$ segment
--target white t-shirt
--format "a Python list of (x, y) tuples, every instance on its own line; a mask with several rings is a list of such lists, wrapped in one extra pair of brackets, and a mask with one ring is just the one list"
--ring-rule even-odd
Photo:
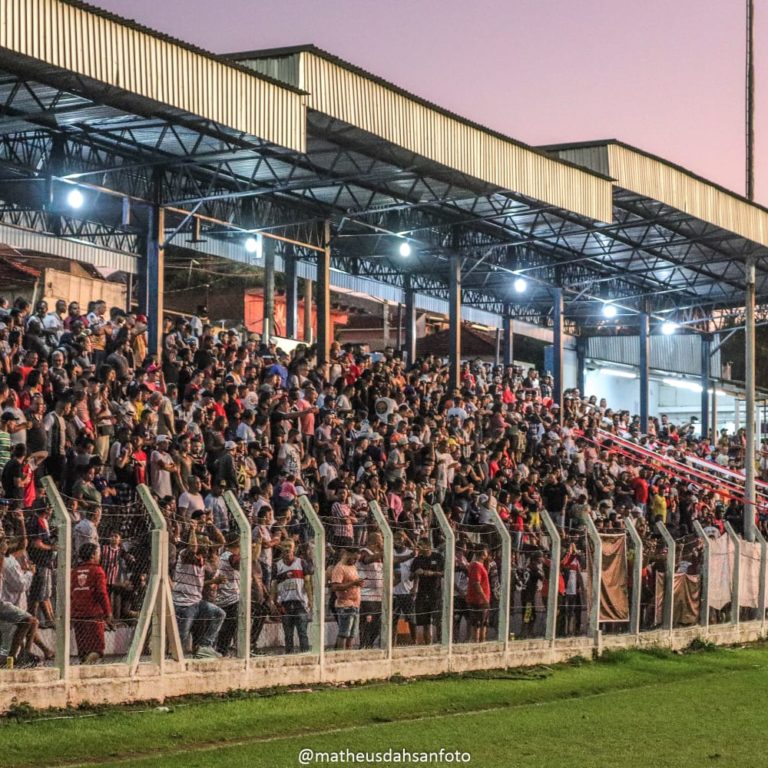
[(410, 555), (410, 559), (404, 561), (394, 566), (396, 570), (399, 568), (400, 580), (394, 587), (393, 592), (394, 595), (409, 595), (413, 594), (414, 583), (412, 579), (411, 568), (413, 561), (413, 554), (411, 550), (405, 550), (400, 552), (394, 551), (395, 556)]

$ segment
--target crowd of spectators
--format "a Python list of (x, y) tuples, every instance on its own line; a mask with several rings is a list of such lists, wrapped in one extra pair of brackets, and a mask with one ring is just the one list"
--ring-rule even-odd
[[(740, 525), (742, 502), (719, 491), (717, 481), (696, 484), (667, 470), (664, 457), (696, 455), (733, 469), (744, 465), (744, 433), (700, 437), (693, 425), (675, 426), (662, 415), (642, 436), (638, 417), (573, 389), (565, 391), (562, 410), (553, 401), (553, 379), (532, 368), (463, 363), (458, 387), (450, 387), (448, 367), (430, 356), (408, 366), (394, 350), (370, 353), (333, 344), (328, 365), (317, 365), (312, 347), (299, 346), (290, 354), (239, 329), (214, 329), (203, 306), (193, 317), (166, 320), (161, 359), (148, 353), (146, 318), (93, 302), (86, 308), (60, 300), (52, 307), (20, 300), (0, 303), (0, 632), (5, 655), (19, 665), (34, 665), (53, 656), (49, 633), (54, 620), (57, 533), (39, 480), (48, 474), (65, 498), (73, 521), (72, 613), (78, 654), (83, 662), (97, 662), (106, 652), (105, 632), (136, 623), (150, 570), (151, 536), (136, 486), (149, 485), (168, 524), (172, 594), (184, 653), (213, 658), (235, 653), (241, 588), (252, 590), (251, 651), (263, 653), (265, 628), (282, 626), (281, 652), (308, 651), (315, 592), (323, 586), (339, 649), (376, 647), (388, 631), (396, 643), (431, 643), (441, 641), (446, 545), (432, 505), (440, 504), (456, 537), (452, 619), (455, 642), (482, 642), (499, 634), (501, 544), (496, 521), (508, 528), (513, 542), (510, 628), (522, 638), (540, 634), (551, 563), (540, 512), (547, 510), (565, 537), (559, 592), (559, 632), (568, 635), (584, 631), (588, 550), (583, 524), (589, 515), (601, 531), (621, 531), (628, 516), (651, 539), (655, 520), (665, 521), (680, 537), (691, 533), (695, 518), (716, 536), (727, 520)], [(384, 538), (370, 507), (376, 501), (394, 533), (392, 626), (383, 627)], [(231, 490), (252, 524), (253, 582), (239, 584), (240, 533), (224, 497)], [(300, 497), (314, 506), (326, 528), (326, 562), (316, 562), (313, 534)], [(657, 454), (659, 461), (638, 459), (612, 443), (610, 435), (628, 439)]]

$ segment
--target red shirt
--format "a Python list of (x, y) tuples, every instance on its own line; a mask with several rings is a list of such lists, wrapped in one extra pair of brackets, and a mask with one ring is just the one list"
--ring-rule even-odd
[(469, 605), (481, 606), (489, 603), (491, 594), (488, 573), (487, 569), (484, 564), (474, 559), (468, 566), (468, 587), (466, 601)]
[(634, 500), (638, 503), (645, 504), (648, 500), (648, 483), (644, 478), (636, 477), (632, 482), (632, 486), (634, 493)]
[(71, 613), (73, 617), (100, 619), (111, 615), (111, 607), (107, 589), (105, 572), (101, 566), (95, 563), (84, 563), (74, 568), (71, 573)]

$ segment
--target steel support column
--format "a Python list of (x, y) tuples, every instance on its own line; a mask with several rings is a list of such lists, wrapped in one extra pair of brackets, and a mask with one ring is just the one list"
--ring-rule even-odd
[(755, 428), (755, 324), (755, 265), (751, 260), (747, 265), (747, 278), (745, 302), (745, 392), (746, 396), (745, 421), (746, 434), (745, 459), (745, 494), (744, 517), (744, 538), (751, 542), (755, 540), (755, 500), (756, 471)]
[(650, 352), (650, 318), (648, 314), (644, 312), (640, 314), (639, 353), (639, 383), (640, 427), (642, 433), (647, 435), (649, 424), (649, 374)]
[(553, 319), (554, 325), (553, 332), (553, 400), (562, 414), (563, 396), (563, 351), (564, 297), (563, 290), (560, 286), (553, 288)]
[(449, 309), (449, 380), (451, 388), (460, 387), (461, 359), (461, 257), (458, 251), (454, 249), (450, 255)]
[(583, 336), (579, 335), (576, 339), (577, 365), (577, 386), (582, 399), (585, 395), (586, 385), (586, 364), (587, 342), (587, 338)]
[(709, 431), (709, 414), (710, 410), (709, 393), (711, 386), (711, 349), (713, 338), (712, 334), (701, 334), (701, 385), (702, 389), (701, 398), (701, 436), (706, 439)]
[(317, 269), (317, 355), (318, 363), (325, 364), (329, 362), (332, 334), (330, 310), (330, 276), (331, 254), (331, 221), (327, 219), (324, 223), (324, 251), (318, 252)]
[(304, 279), (303, 284), (303, 339), (308, 344), (312, 344), (313, 340), (313, 303), (312, 299), (313, 293), (313, 282), (309, 279)]
[(296, 340), (298, 336), (298, 284), (296, 259), (293, 245), (287, 245), (284, 254), (284, 275), (286, 290), (286, 328), (285, 333), (288, 338)]
[(264, 284), (263, 307), (263, 343), (269, 344), (271, 338), (275, 333), (275, 241), (271, 238), (262, 238), (262, 251), (264, 259)]
[(386, 301), (381, 304), (382, 312), (382, 334), (384, 347), (388, 347), (390, 344), (390, 317), (389, 319), (390, 309), (389, 305)]
[(161, 187), (159, 181), (155, 181), (154, 200), (150, 207), (149, 214), (146, 257), (144, 261), (143, 298), (142, 306), (148, 320), (147, 345), (148, 353), (156, 355), (159, 362), (162, 352), (163, 319), (164, 309), (164, 226), (165, 214), (161, 202)]
[(410, 275), (406, 275), (404, 295), (405, 301), (404, 321), (405, 323), (405, 343), (403, 351), (406, 357), (406, 361), (409, 366), (413, 365), (416, 358), (416, 344), (417, 340), (416, 331), (416, 320), (415, 291), (412, 286)]
[(502, 360), (504, 366), (508, 366), (513, 364), (514, 354), (514, 320), (510, 314), (505, 314), (503, 318)]

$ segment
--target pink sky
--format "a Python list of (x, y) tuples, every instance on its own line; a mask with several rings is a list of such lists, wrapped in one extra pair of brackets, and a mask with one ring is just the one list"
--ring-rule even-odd
[[(745, 0), (433, 0), (118, 0), (93, 0), (102, 7), (218, 53), (312, 43), (470, 119), (531, 144), (616, 138), (668, 159), (739, 193), (744, 193), (744, 92)], [(756, 200), (768, 206), (768, 141), (760, 140), (768, 120), (768, 75), (761, 77), (768, 59), (768, 6), (756, 0)]]

